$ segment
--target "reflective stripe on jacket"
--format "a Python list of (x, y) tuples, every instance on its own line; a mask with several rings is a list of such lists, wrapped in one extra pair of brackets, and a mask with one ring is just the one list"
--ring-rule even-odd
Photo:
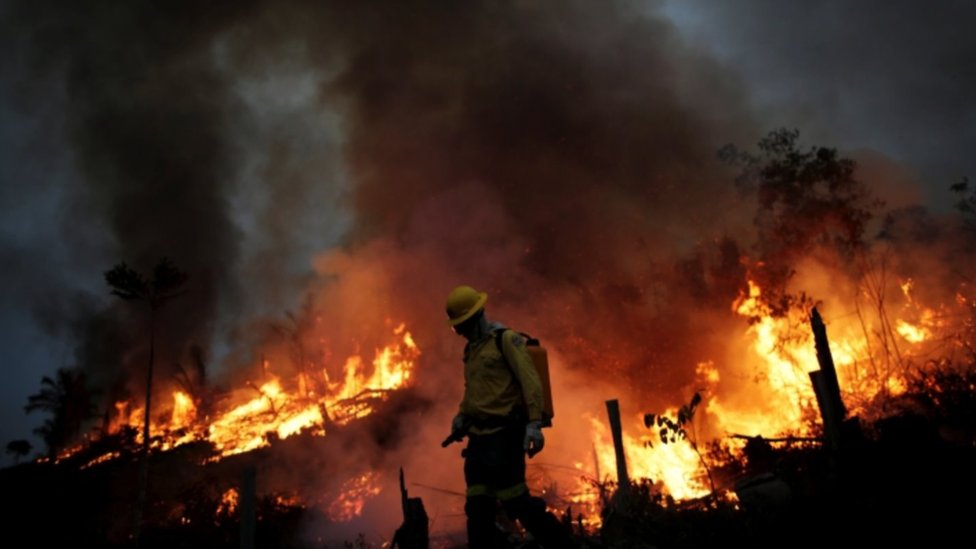
[[(524, 406), (528, 421), (541, 421), (544, 405), (543, 389), (538, 374), (525, 346), (525, 338), (516, 332), (506, 329), (501, 338), (504, 357), (497, 346), (493, 331), (476, 342), (466, 345), (464, 359), (465, 393), (459, 411), (474, 421), (473, 433), (484, 434), (497, 431), (502, 427), (494, 426), (500, 419), (511, 416)], [(477, 423), (484, 423), (480, 428)]]

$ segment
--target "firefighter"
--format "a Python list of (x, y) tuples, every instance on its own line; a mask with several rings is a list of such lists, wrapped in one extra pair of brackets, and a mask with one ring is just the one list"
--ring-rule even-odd
[(468, 341), (464, 350), (464, 369), (465, 389), (459, 412), (452, 422), (452, 436), (458, 441), (466, 432), (469, 442), (463, 453), (465, 481), (467, 486), (465, 508), (469, 546), (473, 549), (494, 547), (497, 534), (495, 519), (499, 501), (509, 517), (516, 520), (546, 549), (559, 549), (572, 546), (570, 537), (556, 517), (547, 511), (544, 500), (530, 495), (525, 478), (525, 454), (531, 457), (543, 449), (545, 441), (541, 428), (544, 403), (542, 385), (522, 336), (498, 323), (489, 321), (484, 311), (487, 295), (468, 286), (459, 286), (448, 295), (446, 307), (450, 326)]

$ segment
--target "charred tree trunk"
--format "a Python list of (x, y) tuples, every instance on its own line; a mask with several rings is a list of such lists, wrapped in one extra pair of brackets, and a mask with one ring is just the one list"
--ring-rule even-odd
[(133, 530), (133, 538), (139, 546), (142, 526), (145, 516), (145, 510), (148, 491), (149, 465), (151, 405), (152, 385), (154, 365), (155, 325), (156, 307), (155, 303), (150, 303), (149, 350), (149, 357), (147, 370), (143, 436), (137, 492), (137, 497)]
[(256, 489), (256, 470), (254, 466), (248, 466), (244, 471), (243, 479), (241, 489), (240, 512), (240, 549), (255, 549), (256, 509), (257, 498)]
[(618, 491), (625, 492), (629, 489), (630, 483), (622, 437), (622, 430), (620, 416), (619, 405), (618, 400), (614, 399), (606, 401), (609, 419), (614, 445), (617, 469)]
[(401, 467), (400, 472), (400, 485), (402, 509), (404, 521), (400, 528), (396, 531), (390, 548), (405, 549), (429, 549), (428, 517), (421, 498), (410, 498), (405, 487), (404, 473)]

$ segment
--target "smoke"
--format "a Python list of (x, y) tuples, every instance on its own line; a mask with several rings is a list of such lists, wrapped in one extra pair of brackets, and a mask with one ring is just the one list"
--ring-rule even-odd
[[(111, 236), (110, 253), (144, 271), (165, 255), (192, 276), (187, 295), (169, 304), (162, 322), (164, 363), (172, 363), (190, 343), (219, 341), (218, 329), (241, 325), (250, 316), (298, 304), (295, 289), (308, 281), (296, 259), (336, 244), (337, 238), (301, 238), (343, 214), (333, 205), (318, 217), (312, 207), (340, 199), (346, 179), (350, 182), (345, 204), (352, 223), (340, 252), (356, 263), (376, 249), (391, 250), (381, 260), (388, 286), (398, 288), (388, 307), (413, 322), (428, 317), (451, 286), (464, 280), (493, 290), (494, 301), (564, 337), (573, 330), (586, 339), (605, 341), (606, 351), (622, 344), (671, 307), (674, 258), (739, 223), (727, 205), (733, 198), (712, 159), (718, 145), (753, 134), (735, 77), (682, 45), (673, 27), (624, 3), (607, 6), (531, 3), (513, 5), (308, 7), (289, 4), (196, 7), (134, 3), (121, 10), (79, 10), (73, 6), (12, 6), (7, 14), (32, 30), (17, 34), (37, 77), (65, 79), (66, 134), (83, 181), (88, 208), (76, 214), (102, 222)], [(638, 342), (618, 355), (632, 357), (618, 369), (629, 373), (635, 364), (654, 369), (673, 359)], [(319, 100), (311, 119), (327, 129), (311, 128), (298, 117)], [(337, 167), (336, 127), (343, 134), (342, 167)], [(271, 76), (302, 91), (260, 81)], [(562, 322), (547, 320), (545, 310), (559, 310)], [(145, 329), (133, 314), (134, 335)]]
[[(388, 473), (405, 464), (409, 478), (437, 486), (460, 487), (460, 467), (442, 468), (436, 450), (461, 395), (460, 342), (444, 325), (443, 299), (454, 285), (470, 284), (489, 293), (488, 316), (541, 338), (552, 353), (558, 413), (550, 456), (585, 443), (583, 415), (601, 413), (602, 399), (621, 397), (629, 414), (686, 401), (697, 363), (713, 358), (737, 320), (728, 308), (741, 285), (752, 212), (715, 158), (721, 144), (752, 142), (760, 132), (741, 78), (683, 40), (673, 25), (634, 2), (457, 2), (453, 3), (128, 2), (121, 6), (80, 7), (73, 3), (16, 3), (6, 8), (4, 28), (12, 30), (5, 58), (17, 60), (18, 75), (23, 104), (38, 110), (45, 97), (58, 97), (65, 113), (63, 131), (82, 182), (66, 195), (64, 241), (145, 271), (165, 255), (191, 276), (186, 294), (166, 305), (159, 322), (162, 380), (193, 343), (211, 347), (229, 378), (250, 376), (263, 358), (285, 371), (297, 346), (310, 351), (335, 376), (343, 357), (380, 347), (391, 327), (405, 321), (423, 352), (414, 388), (418, 401), (381, 442), (344, 445), (340, 464), (369, 463)], [(75, 314), (60, 320), (77, 333), (79, 365), (101, 372), (107, 386), (121, 379), (138, 387), (146, 359), (145, 315), (124, 303), (77, 323)], [(874, 158), (872, 172), (879, 180), (911, 180), (883, 159)], [(292, 340), (281, 338), (285, 311), (292, 311)], [(325, 493), (335, 489), (335, 477), (311, 483)], [(892, 186), (889, 195), (912, 198), (906, 184)], [(80, 293), (104, 292), (99, 279)], [(96, 276), (112, 265), (86, 265)]]
[[(42, 6), (28, 3), (8, 5), (3, 25), (11, 30), (7, 57), (19, 62), (14, 87), (22, 104), (31, 110), (43, 112), (45, 100), (55, 98), (54, 105), (63, 108), (64, 118), (58, 125), (71, 152), (70, 161), (79, 176), (78, 186), (64, 188), (60, 225), (69, 248), (95, 249), (82, 265), (73, 264), (76, 273), (66, 289), (54, 287), (43, 300), (70, 303), (80, 297), (57, 298), (66, 291), (108, 295), (99, 276), (116, 262), (125, 261), (145, 273), (162, 257), (168, 257), (192, 276), (188, 295), (167, 307), (158, 347), (165, 371), (191, 342), (210, 342), (219, 306), (234, 303), (237, 289), (231, 270), (238, 255), (238, 231), (230, 220), (227, 204), (233, 179), (225, 123), (239, 109), (227, 92), (228, 83), (215, 69), (206, 50), (215, 33), (232, 15), (210, 8), (134, 3), (118, 8), (83, 8), (69, 2)], [(137, 383), (146, 363), (147, 315), (119, 310), (116, 314), (130, 314), (125, 326), (103, 331), (104, 321), (78, 324), (75, 317), (62, 311), (61, 322), (75, 326), (80, 342), (75, 360), (107, 384), (118, 384), (120, 380)], [(130, 345), (91, 354), (90, 349), (104, 348), (106, 341), (121, 341)], [(41, 301), (37, 310), (49, 317), (52, 308)], [(58, 333), (57, 320), (47, 320), (48, 332)], [(97, 239), (85, 238), (94, 227), (102, 231)], [(104, 354), (115, 354), (115, 360), (104, 360)], [(92, 266), (92, 258), (106, 262)], [(87, 302), (105, 301), (88, 297)]]
[[(672, 273), (674, 258), (738, 222), (729, 212), (733, 199), (713, 160), (717, 146), (750, 128), (734, 78), (682, 48), (672, 27), (659, 20), (641, 17), (626, 6), (548, 5), (532, 3), (520, 7), (466, 6), (461, 13), (440, 9), (356, 14), (346, 63), (327, 92), (346, 101), (348, 167), (355, 184), (352, 199), (356, 214), (351, 247), (355, 254), (383, 245), (384, 265), (399, 294), (419, 297), (409, 310), (437, 311), (447, 289), (464, 281), (492, 291), (492, 306), (565, 336), (572, 329), (611, 348), (628, 340), (663, 310), (675, 310), (661, 301), (678, 292), (652, 288), (679, 281)], [(645, 351), (619, 353), (632, 359), (621, 371), (661, 364)]]
[[(698, 361), (707, 358), (717, 320), (730, 317), (728, 306), (737, 289), (726, 282), (739, 271), (738, 254), (719, 251), (723, 233), (744, 223), (727, 178), (717, 167), (714, 153), (723, 142), (739, 139), (752, 131), (735, 78), (682, 46), (673, 28), (660, 20), (643, 17), (622, 5), (532, 4), (509, 7), (476, 4), (452, 9), (426, 9), (403, 5), (381, 12), (355, 7), (337, 34), (320, 34), (343, 50), (335, 76), (323, 90), (323, 102), (342, 102), (354, 221), (347, 246), (320, 256), (315, 264), (324, 283), (315, 291), (325, 334), (338, 342), (360, 341), (387, 318), (406, 320), (424, 353), (415, 389), (435, 403), (434, 409), (404, 426), (410, 437), (399, 449), (387, 451), (385, 472), (405, 464), (409, 480), (444, 488), (461, 487), (460, 467), (437, 466), (455, 452), (437, 449), (461, 394), (460, 352), (464, 344), (444, 326), (443, 299), (453, 286), (464, 282), (489, 292), (488, 316), (540, 337), (554, 352), (553, 369), (559, 408), (548, 456), (564, 467), (571, 450), (589, 449), (587, 415), (601, 414), (604, 399), (621, 396), (631, 414), (640, 406), (660, 407), (682, 399)], [(421, 489), (430, 510), (460, 516), (459, 498)], [(703, 312), (705, 304), (722, 303), (716, 314)]]
[[(126, 261), (145, 273), (164, 255), (190, 274), (187, 294), (167, 304), (160, 314), (158, 346), (161, 382), (193, 343), (226, 348), (228, 372), (246, 377), (260, 355), (287, 365), (284, 348), (271, 346), (275, 331), (246, 329), (276, 321), (313, 295), (309, 312), (320, 319), (308, 339), (327, 338), (336, 356), (373, 346), (388, 323), (407, 322), (425, 353), (415, 384), (422, 397), (437, 404), (400, 452), (388, 447), (391, 458), (427, 471), (431, 459), (413, 445), (438, 441), (460, 395), (459, 341), (443, 325), (442, 301), (454, 284), (469, 283), (490, 292), (490, 315), (540, 337), (557, 352), (560, 390), (571, 391), (574, 370), (633, 385), (641, 403), (670, 400), (667, 391), (686, 384), (706, 338), (694, 306), (710, 296), (699, 275), (696, 298), (686, 292), (687, 256), (708, 257), (714, 240), (743, 221), (729, 205), (735, 198), (713, 159), (720, 144), (755, 136), (736, 77), (684, 46), (671, 25), (626, 3), (560, 2), (356, 5), (283, 3), (156, 4), (138, 1), (121, 7), (79, 7), (72, 3), (13, 4), (6, 11), (7, 27), (18, 26), (11, 39), (25, 85), (45, 90), (63, 86), (64, 134), (82, 183), (65, 200), (77, 205), (65, 230), (69, 243), (73, 225), (93, 223), (108, 234), (97, 255)], [(117, 303), (77, 328), (79, 365), (99, 372), (107, 387), (121, 379), (140, 386), (147, 344), (145, 314), (130, 304)], [(571, 426), (578, 410), (559, 411)]]

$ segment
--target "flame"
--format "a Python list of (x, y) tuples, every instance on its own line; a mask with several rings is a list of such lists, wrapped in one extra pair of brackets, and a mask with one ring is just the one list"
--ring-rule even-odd
[(239, 502), (239, 494), (236, 488), (231, 488), (226, 491), (223, 494), (217, 508), (217, 516), (232, 516), (237, 510)]
[[(780, 316), (773, 314), (759, 285), (750, 279), (746, 288), (732, 304), (734, 313), (750, 319), (750, 324), (740, 336), (747, 353), (735, 355), (735, 364), (725, 365), (736, 375), (726, 376), (714, 360), (700, 362), (695, 369), (695, 386), (705, 389), (697, 414), (712, 437), (733, 434), (812, 437), (819, 432), (819, 418), (809, 373), (820, 369), (807, 311), (795, 308)], [(904, 300), (899, 317), (887, 323), (891, 331), (886, 333), (884, 319), (866, 318), (859, 314), (847, 314), (829, 323), (831, 353), (849, 412), (853, 414), (864, 413), (864, 405), (880, 393), (898, 395), (907, 389), (904, 364), (910, 363), (913, 349), (901, 349), (885, 334), (894, 332), (913, 345), (931, 341), (938, 330), (944, 328), (943, 314), (920, 305), (915, 298), (913, 281), (909, 279), (899, 284)], [(662, 445), (656, 429), (648, 430), (637, 417), (624, 427), (623, 440), (630, 479), (651, 482), (657, 489), (678, 501), (699, 498), (711, 493), (707, 472), (693, 446), (685, 439)], [(615, 453), (606, 421), (588, 416), (594, 451), (594, 476), (613, 476), (616, 470)], [(589, 525), (598, 525), (600, 496), (594, 484), (581, 481), (578, 493), (570, 500), (580, 507)], [(734, 495), (718, 486), (719, 494), (734, 502)], [(725, 446), (735, 453), (742, 446), (728, 441)], [(690, 432), (689, 436), (701, 444), (709, 441)], [(961, 306), (966, 304), (965, 296), (957, 294), (956, 303)], [(678, 409), (672, 408), (663, 413), (674, 418)], [(577, 461), (576, 468), (582, 470), (582, 461)]]
[(927, 340), (931, 337), (931, 332), (923, 326), (910, 324), (906, 321), (898, 319), (896, 328), (897, 332), (910, 343), (920, 343)]
[[(900, 285), (906, 301), (903, 315), (913, 317), (912, 321), (903, 318), (896, 321), (896, 331), (909, 343), (918, 344), (931, 340), (935, 332), (944, 327), (944, 323), (941, 319), (939, 314), (934, 310), (920, 305), (914, 297), (914, 281), (910, 278)], [(961, 294), (957, 294), (957, 303), (962, 304), (966, 303), (965, 299)], [(964, 298), (961, 303), (959, 301), (959, 296)]]
[(328, 506), (328, 514), (333, 520), (342, 522), (350, 520), (361, 515), (364, 506), (367, 500), (377, 495), (382, 491), (377, 483), (379, 474), (373, 472), (369, 472), (345, 481), (340, 489), (340, 495)]
[[(325, 435), (327, 422), (343, 425), (373, 413), (375, 404), (385, 399), (390, 391), (409, 386), (420, 351), (405, 324), (401, 323), (393, 329), (394, 342), (376, 350), (369, 368), (361, 356), (353, 355), (345, 359), (341, 381), (332, 382), (325, 370), (320, 371), (321, 379), (304, 371), (297, 376), (293, 387), (289, 387), (282, 378), (271, 373), (269, 361), (265, 361), (262, 370), (269, 379), (258, 385), (250, 385), (233, 392), (229, 400), (237, 403), (210, 418), (200, 417), (195, 400), (184, 391), (174, 391), (165, 421), (151, 418), (150, 433), (153, 450), (167, 450), (195, 440), (210, 441), (218, 452), (217, 459), (267, 446), (275, 439), (283, 439), (303, 432), (321, 436)], [(129, 401), (114, 402), (115, 412), (106, 430), (111, 435), (126, 427), (135, 429), (137, 442), (141, 443), (145, 408), (131, 405)], [(85, 446), (79, 445), (63, 452), (59, 460), (75, 454)], [(115, 452), (92, 460), (87, 467), (118, 456)], [(316, 396), (311, 389), (312, 385), (325, 387), (324, 394)]]
[[(691, 440), (662, 443), (657, 429), (646, 429), (642, 416), (624, 417), (623, 441), (631, 480), (650, 482), (655, 489), (677, 501), (702, 498), (713, 490), (699, 452), (706, 443), (729, 434), (817, 436), (819, 420), (809, 374), (820, 368), (806, 311), (797, 308), (775, 316), (760, 285), (749, 279), (746, 287), (731, 305), (731, 311), (751, 321), (741, 331), (729, 335), (729, 348), (736, 352), (724, 362), (721, 356), (695, 364), (695, 390), (704, 393), (695, 420), (685, 426)], [(392, 328), (392, 343), (374, 349), (373, 355), (355, 354), (333, 361), (330, 350), (322, 351), (323, 363), (333, 367), (305, 367), (291, 379), (273, 374), (271, 362), (262, 360), (262, 381), (237, 389), (223, 401), (231, 403), (219, 410), (198, 411), (199, 401), (183, 391), (174, 391), (168, 408), (151, 419), (153, 449), (168, 449), (193, 440), (210, 441), (218, 452), (214, 460), (268, 446), (274, 441), (302, 433), (323, 437), (328, 430), (367, 417), (390, 392), (410, 385), (420, 351), (404, 323)], [(923, 346), (935, 340), (945, 325), (945, 309), (928, 309), (917, 302), (912, 279), (898, 283), (904, 300), (897, 319), (864, 318), (847, 310), (828, 318), (832, 354), (848, 410), (854, 415), (863, 411), (862, 404), (880, 393), (899, 394), (908, 386), (897, 368)], [(569, 500), (584, 517), (586, 528), (600, 526), (600, 509), (608, 496), (600, 484), (616, 472), (615, 453), (607, 423), (597, 415), (587, 415), (593, 457), (570, 459), (581, 480)], [(377, 473), (369, 472), (346, 481), (325, 507), (331, 519), (344, 522), (361, 515), (367, 501), (381, 492)], [(120, 400), (107, 432), (134, 426), (141, 436), (143, 409)], [(236, 509), (238, 493), (232, 489), (224, 493), (218, 512), (231, 513)], [(956, 293), (956, 306), (971, 307), (965, 294)], [(109, 454), (90, 460), (86, 467), (117, 457)], [(734, 501), (734, 495), (718, 486), (719, 495)], [(671, 406), (662, 414), (674, 418), (679, 410)], [(587, 480), (584, 475), (590, 461), (594, 472)], [(883, 339), (884, 354), (878, 353), (878, 338)], [(292, 500), (278, 498), (280, 504), (291, 504)]]
[[(706, 471), (695, 451), (687, 440), (680, 440), (667, 444), (662, 444), (655, 431), (650, 431), (643, 425), (643, 418), (638, 416), (622, 427), (622, 438), (629, 477), (632, 482), (650, 483), (663, 493), (669, 494), (676, 500), (696, 499), (706, 496), (711, 492)], [(591, 415), (584, 415), (589, 423), (593, 446), (593, 475), (588, 479), (582, 473), (576, 491), (567, 498), (574, 511), (583, 517), (583, 526), (588, 529), (598, 529), (602, 524), (601, 511), (610, 496), (606, 488), (606, 480), (616, 480), (617, 465), (612, 436), (605, 421)], [(581, 474), (585, 468), (583, 461), (577, 461), (573, 465)], [(664, 413), (671, 416), (677, 413), (677, 409), (669, 409)], [(630, 433), (651, 433), (635, 437)]]
[(304, 503), (301, 498), (301, 497), (296, 494), (276, 494), (274, 498), (275, 505), (289, 507), (304, 507)]
[(170, 428), (174, 430), (188, 427), (192, 425), (195, 419), (196, 413), (196, 408), (191, 398), (185, 393), (178, 391), (173, 393), (174, 405), (170, 424)]
[[(634, 438), (629, 432), (649, 432), (642, 422), (642, 417), (636, 417), (630, 424), (628, 429), (623, 429), (623, 443), (630, 478), (636, 480), (643, 479), (662, 484), (666, 492), (678, 500), (702, 497), (710, 492), (706, 474), (697, 455), (687, 441), (677, 441), (671, 444), (661, 444), (660, 439), (654, 440), (654, 434)], [(616, 458), (611, 434), (603, 421), (590, 417), (600, 471), (616, 472)], [(674, 415), (677, 410), (668, 410), (665, 414)]]
[[(767, 397), (766, 408), (776, 410), (776, 414), (767, 414), (759, 407), (734, 409), (724, 408), (715, 398), (710, 404), (727, 428), (733, 432), (778, 434), (788, 431), (802, 430), (804, 411), (815, 404), (815, 396), (809, 381), (809, 372), (819, 369), (812, 337), (809, 330), (799, 331), (791, 329), (797, 321), (797, 317), (775, 318), (762, 298), (762, 290), (754, 281), (748, 280), (748, 291), (733, 303), (733, 310), (738, 314), (755, 320), (744, 336), (751, 344), (754, 355), (761, 367), (761, 377), (765, 380)], [(846, 357), (835, 354), (835, 362), (842, 363)]]
[(312, 428), (316, 434), (326, 434), (322, 425), (323, 418), (316, 403), (306, 403), (284, 391), (278, 379), (273, 379), (257, 389), (259, 395), (220, 416), (209, 426), (208, 437), (223, 457), (250, 451), (270, 444), (269, 435), (275, 435), (282, 439), (300, 432), (306, 428)]
[(269, 433), (281, 439), (303, 432), (309, 432), (316, 435), (326, 435), (325, 419), (341, 425), (370, 414), (374, 410), (370, 402), (356, 400), (367, 395), (383, 399), (383, 392), (408, 386), (417, 357), (421, 353), (403, 323), (394, 329), (397, 342), (376, 350), (370, 373), (363, 365), (362, 357), (356, 355), (348, 357), (343, 367), (344, 375), (341, 383), (330, 382), (326, 371), (321, 372), (326, 394), (317, 398), (303, 397), (308, 381), (304, 375), (300, 377), (299, 389), (291, 393), (283, 389), (280, 379), (274, 378), (256, 389), (258, 395), (216, 418), (209, 426), (208, 439), (215, 444), (222, 457), (249, 451), (270, 444)]
[(104, 454), (93, 459), (81, 466), (81, 469), (86, 469), (101, 463), (103, 463), (119, 457), (121, 456), (121, 452), (116, 451)]

